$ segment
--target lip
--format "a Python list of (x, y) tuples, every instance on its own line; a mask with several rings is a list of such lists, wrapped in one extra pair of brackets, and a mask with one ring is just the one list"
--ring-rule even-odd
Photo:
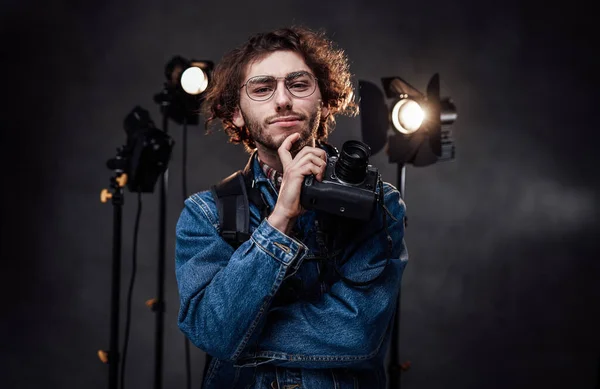
[(300, 117), (296, 116), (286, 116), (284, 117), (280, 117), (276, 118), (269, 123), (272, 124), (279, 124), (283, 125), (287, 124), (290, 125), (295, 124), (301, 120)]
[(272, 123), (272, 125), (280, 127), (292, 127), (296, 126), (300, 124), (300, 120), (290, 120), (288, 121), (280, 121)]

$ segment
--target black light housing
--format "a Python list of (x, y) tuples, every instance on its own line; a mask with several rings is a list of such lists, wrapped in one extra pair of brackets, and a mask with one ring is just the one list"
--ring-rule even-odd
[(117, 149), (118, 155), (114, 158), (107, 161), (107, 167), (118, 172), (128, 174), (127, 187), (131, 192), (152, 193), (160, 175), (166, 170), (169, 162), (174, 141), (168, 134), (156, 127), (150, 116), (149, 112), (140, 106), (136, 106), (124, 119), (124, 127), (127, 137), (126, 144)]
[[(359, 81), (360, 104), (362, 132), (365, 143), (369, 144), (375, 153), (385, 148), (390, 163), (411, 164), (415, 166), (426, 166), (440, 161), (451, 160), (455, 155), (455, 148), (454, 143), (449, 125), (453, 123), (457, 117), (456, 108), (450, 98), (440, 99), (440, 86), (439, 75), (435, 74), (428, 83), (426, 96), (408, 83), (399, 77), (390, 77), (382, 78), (382, 83), (385, 96), (376, 85), (367, 81)], [(411, 121), (407, 113), (423, 115)], [(392, 101), (388, 108), (386, 97)], [(392, 128), (392, 132), (387, 131)]]
[(210, 81), (214, 64), (212, 61), (204, 60), (190, 60), (178, 55), (172, 58), (165, 66), (165, 73), (166, 82), (163, 90), (154, 96), (154, 100), (164, 108), (168, 116), (176, 122), (180, 124), (197, 125), (199, 122), (199, 113), (201, 104), (204, 99), (204, 93)]

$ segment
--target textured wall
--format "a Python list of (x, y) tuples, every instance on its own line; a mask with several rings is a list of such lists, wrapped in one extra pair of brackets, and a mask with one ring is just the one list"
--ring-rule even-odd
[[(406, 238), (411, 257), (402, 288), (401, 357), (414, 365), (402, 380), (405, 388), (592, 388), (597, 379), (600, 353), (600, 298), (597, 238), (598, 217), (597, 141), (592, 85), (598, 61), (587, 54), (592, 47), (590, 19), (584, 11), (550, 10), (530, 4), (451, 4), (443, 1), (388, 5), (378, 1), (228, 2), (172, 2), (153, 0), (80, 5), (70, 2), (4, 2), (1, 25), (3, 81), (1, 122), (3, 168), (1, 253), (3, 302), (0, 380), (3, 388), (106, 388), (109, 370), (96, 359), (95, 350), (108, 347), (109, 329), (112, 231), (112, 207), (97, 200), (112, 174), (104, 164), (126, 140), (121, 121), (136, 104), (149, 109), (157, 125), (162, 120), (152, 96), (162, 89), (164, 64), (175, 54), (218, 61), (225, 52), (255, 32), (291, 24), (324, 29), (348, 53), (355, 78), (377, 82), (381, 76), (399, 75), (422, 90), (433, 73), (441, 73), (442, 95), (453, 97), (460, 115), (454, 126), (457, 148), (457, 160), (425, 168), (407, 168), (407, 201), (410, 223)], [(143, 301), (155, 296), (157, 284), (158, 192), (143, 198), (126, 381), (128, 388), (152, 387), (155, 318)], [(169, 174), (164, 375), (164, 388), (185, 387), (184, 340), (176, 325), (178, 302), (173, 266), (174, 228), (182, 203), (182, 130), (173, 123), (169, 129), (176, 141)], [(223, 133), (205, 135), (200, 127), (191, 127), (188, 138), (188, 190), (202, 190), (244, 164), (246, 157), (242, 148), (228, 144)], [(130, 271), (136, 196), (127, 192), (123, 223), (123, 310)], [(341, 118), (330, 140), (335, 144), (360, 137), (359, 119)], [(370, 160), (394, 184), (396, 170), (381, 153)], [(192, 350), (194, 387), (200, 383), (203, 353)]]

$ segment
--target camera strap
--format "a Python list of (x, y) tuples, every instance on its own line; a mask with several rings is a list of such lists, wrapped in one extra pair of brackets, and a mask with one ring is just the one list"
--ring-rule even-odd
[[(338, 255), (342, 252), (338, 250), (331, 255), (334, 270), (338, 277), (344, 282), (353, 286), (365, 286), (372, 283), (381, 277), (392, 256), (393, 242), (388, 230), (387, 209), (384, 204), (384, 192), (382, 180), (379, 178), (379, 193), (378, 204), (381, 208), (381, 219), (382, 224), (380, 228), (365, 237), (363, 241), (359, 242), (354, 242), (353, 231), (354, 228), (360, 228), (360, 224), (353, 226), (353, 223), (347, 220), (343, 223), (333, 223), (337, 225), (335, 228), (336, 233), (333, 237), (336, 245), (345, 245), (352, 242), (354, 248), (345, 254), (345, 258), (342, 258)], [(371, 279), (364, 281), (359, 281), (350, 279), (344, 276), (340, 268), (368, 238), (370, 239), (374, 236), (378, 236), (381, 232), (385, 232), (385, 247), (385, 252), (386, 260), (380, 273)], [(318, 225), (317, 234), (322, 233), (328, 238), (327, 217), (324, 217), (325, 225), (325, 231), (319, 231), (322, 227)], [(325, 247), (325, 256), (329, 256)]]

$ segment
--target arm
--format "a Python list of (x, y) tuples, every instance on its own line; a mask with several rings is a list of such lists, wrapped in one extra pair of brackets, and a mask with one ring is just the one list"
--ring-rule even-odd
[(295, 269), (300, 265), (307, 251), (303, 244), (283, 234), (265, 221), (260, 224), (249, 240), (235, 250), (220, 237), (218, 231), (218, 220), (214, 213), (214, 199), (206, 192), (201, 195), (195, 195), (187, 199), (176, 228), (176, 274), (180, 297), (179, 326), (183, 333), (197, 346), (216, 358), (235, 360), (245, 346), (252, 334), (259, 330), (261, 320), (268, 308), (286, 273)]
[[(386, 207), (388, 211), (388, 231), (393, 240), (392, 256), (384, 270), (388, 254), (385, 230), (369, 237), (364, 241), (359, 238), (343, 252), (348, 260), (340, 270), (343, 275), (351, 280), (362, 281), (373, 279), (383, 270), (383, 274), (372, 283), (365, 286), (351, 286), (340, 280), (334, 284), (318, 303), (302, 301), (270, 310), (267, 323), (258, 341), (258, 352), (245, 355), (248, 362), (270, 358), (272, 363), (298, 367), (319, 368), (347, 366), (376, 357), (381, 347), (395, 312), (401, 278), (407, 259), (407, 252), (403, 240), (405, 207), (397, 190), (387, 184), (384, 190)], [(362, 236), (366, 237), (381, 228), (381, 211), (362, 231)]]

